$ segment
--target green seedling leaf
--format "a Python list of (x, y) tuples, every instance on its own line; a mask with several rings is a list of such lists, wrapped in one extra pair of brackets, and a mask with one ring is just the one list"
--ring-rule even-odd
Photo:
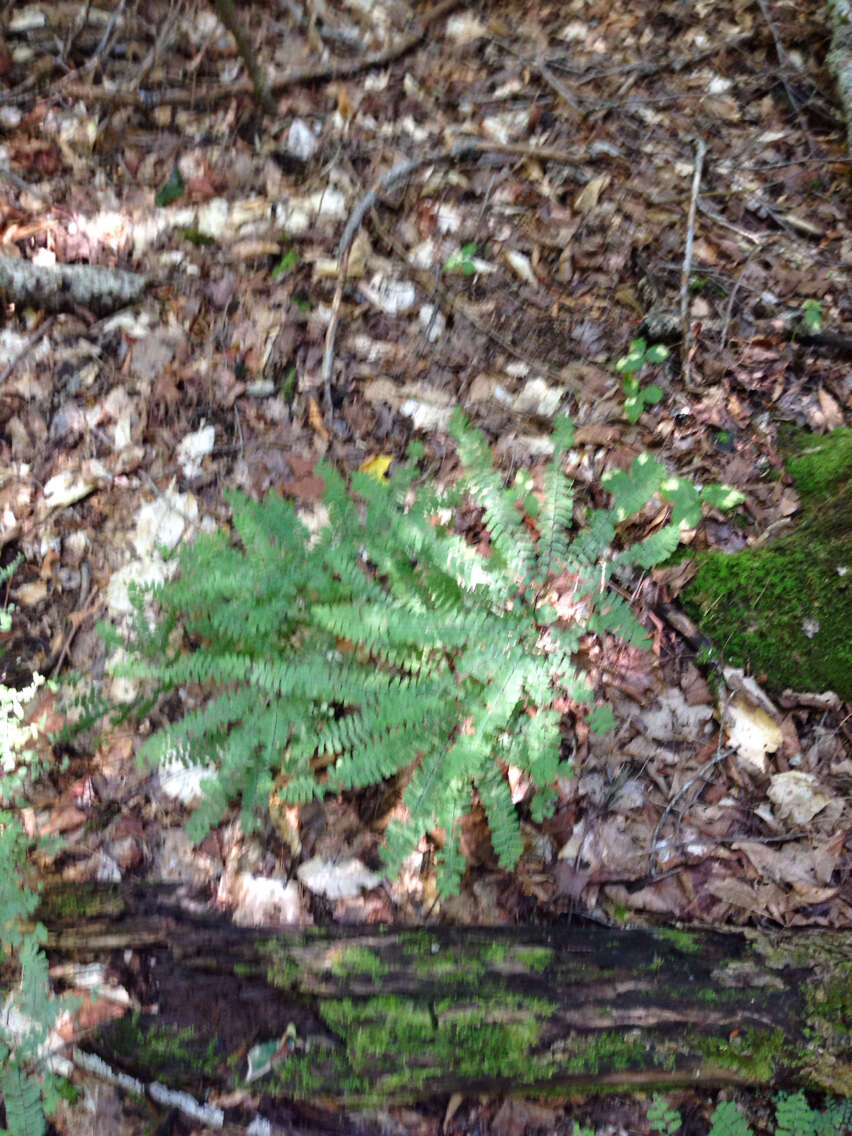
[(616, 363), (616, 370), (628, 374), (630, 374), (642, 368), (645, 360), (646, 342), (642, 337), (631, 341), (630, 349), (627, 355), (620, 358)]
[(451, 255), (444, 264), (444, 272), (460, 271), (466, 275), (474, 275), (477, 269), (474, 261), (477, 251), (478, 246), (474, 243), (468, 243), (460, 247), (458, 252)]
[(659, 363), (665, 360), (669, 355), (669, 350), (662, 344), (653, 344), (647, 351), (645, 355), (645, 361), (651, 363)]
[(664, 479), (660, 487), (661, 495), (673, 505), (672, 523), (690, 528), (696, 528), (701, 520), (701, 508), (699, 491), (691, 482), (683, 478), (675, 476)]
[(276, 281), (286, 276), (294, 269), (298, 262), (298, 254), (294, 248), (290, 248), (281, 258), (272, 270), (271, 275), (272, 280)]
[(617, 520), (621, 521), (629, 516), (637, 514), (657, 491), (666, 475), (665, 467), (652, 458), (650, 454), (643, 453), (634, 460), (630, 473), (620, 470), (611, 470), (604, 474), (602, 481), (604, 486), (613, 496), (613, 508)]
[(816, 333), (821, 330), (822, 322), (822, 305), (820, 301), (813, 299), (808, 299), (802, 303), (802, 309), (804, 321), (809, 333)]
[(714, 436), (714, 440), (717, 447), (724, 451), (731, 451), (734, 446), (734, 436), (732, 432), (725, 429), (717, 431)]
[(288, 404), (292, 403), (295, 392), (297, 373), (295, 367), (290, 367), (281, 382), (280, 391), (280, 396), (283, 401)]
[(711, 483), (702, 489), (700, 495), (702, 500), (712, 507), (728, 510), (743, 502), (745, 498), (743, 493), (729, 486), (718, 483)]
[(657, 404), (663, 397), (663, 392), (661, 388), (655, 384), (651, 384), (644, 388), (640, 393), (645, 404)]
[(587, 719), (590, 729), (597, 734), (601, 734), (614, 727), (616, 724), (615, 718), (611, 707), (605, 704), (594, 708), (589, 714)]
[(159, 207), (167, 206), (176, 200), (183, 194), (185, 187), (183, 179), (177, 167), (175, 167), (172, 172), (169, 178), (158, 191), (155, 197), (155, 204)]
[(629, 421), (634, 424), (638, 421), (641, 416), (644, 404), (638, 395), (631, 395), (625, 401), (625, 412)]

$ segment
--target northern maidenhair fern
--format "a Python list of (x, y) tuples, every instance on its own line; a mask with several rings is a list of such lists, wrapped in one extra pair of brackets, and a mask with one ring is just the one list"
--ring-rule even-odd
[[(531, 808), (539, 820), (553, 807), (555, 778), (566, 769), (560, 759), (561, 717), (553, 705), (558, 695), (587, 704), (594, 693), (573, 659), (581, 636), (588, 631), (609, 632), (630, 643), (644, 644), (645, 631), (609, 582), (613, 569), (655, 565), (676, 547), (681, 529), (677, 520), (635, 545), (614, 552), (616, 526), (662, 490), (666, 470), (650, 458), (638, 458), (630, 471), (611, 474), (612, 506), (592, 512), (581, 530), (573, 529), (573, 486), (560, 467), (574, 436), (570, 420), (556, 425), (553, 456), (536, 491), (525, 472), (507, 489), (484, 439), (457, 414), (452, 426), (464, 472), (461, 481), (447, 493), (415, 484), (418, 444), (388, 482), (356, 473), (349, 486), (332, 466), (321, 465), (329, 523), (313, 538), (291, 504), (272, 493), (261, 503), (231, 493), (234, 533), (201, 536), (181, 553), (179, 574), (153, 593), (162, 617), (154, 629), (147, 628), (144, 596), (137, 595), (136, 631), (117, 673), (145, 680), (159, 694), (191, 686), (201, 699), (199, 708), (155, 736), (144, 748), (149, 757), (216, 764), (189, 829), (196, 840), (221, 820), (231, 800), (241, 797), (243, 824), (248, 830), (273, 790), (290, 803), (405, 773), (407, 818), (388, 829), (385, 858), (392, 875), (425, 833), (440, 833), (439, 886), (446, 895), (456, 889), (465, 863), (458, 844), (461, 820), (478, 797), (487, 817), (498, 862), (511, 869), (522, 851), (521, 830), (504, 771), (511, 764), (527, 774), (536, 792)], [(481, 508), (491, 550), (485, 556), (455, 531), (455, 514), (467, 496)], [(548, 601), (548, 587), (557, 574), (570, 581), (578, 619), (560, 618)], [(589, 716), (593, 727), (604, 728), (613, 720), (606, 707), (597, 707)]]

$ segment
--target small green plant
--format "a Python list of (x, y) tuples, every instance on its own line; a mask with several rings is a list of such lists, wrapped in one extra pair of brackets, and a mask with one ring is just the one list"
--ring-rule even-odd
[(663, 1136), (676, 1136), (681, 1127), (681, 1115), (668, 1102), (665, 1098), (656, 1093), (650, 1103), (647, 1112), (647, 1118), (652, 1130), (658, 1132)]
[(271, 271), (271, 277), (274, 282), (287, 276), (295, 268), (298, 263), (298, 254), (296, 249), (291, 246), (281, 257)]
[(639, 376), (646, 365), (659, 363), (665, 360), (670, 353), (663, 344), (654, 344), (649, 347), (645, 339), (638, 338), (631, 341), (629, 353), (616, 361), (616, 370), (623, 375), (623, 385), (625, 396), (625, 412), (630, 422), (636, 423), (641, 415), (646, 404), (655, 404), (663, 398), (663, 392), (655, 383), (642, 388)]
[(475, 260), (478, 246), (474, 243), (467, 243), (447, 259), (444, 265), (444, 273), (460, 272), (465, 275), (474, 275), (477, 270)]
[(176, 201), (185, 191), (185, 184), (178, 168), (174, 167), (168, 179), (163, 184), (157, 192), (155, 196), (155, 205), (159, 207), (164, 207)]
[(821, 330), (822, 322), (822, 302), (811, 298), (802, 303), (801, 308), (805, 325), (809, 334), (815, 334)]
[[(841, 1136), (852, 1131), (852, 1101), (828, 1102), (822, 1110), (812, 1109), (801, 1091), (791, 1095), (781, 1092), (776, 1098), (776, 1125), (773, 1136)], [(717, 1104), (711, 1117), (710, 1136), (755, 1136), (737, 1103), (730, 1101), (722, 1101)], [(663, 1097), (656, 1095), (649, 1106), (647, 1116), (652, 1133), (658, 1133), (662, 1136), (675, 1136), (681, 1130), (681, 1116)]]
[[(529, 808), (536, 821), (550, 814), (556, 800), (554, 781), (569, 768), (560, 758), (562, 714), (553, 705), (558, 695), (589, 704), (593, 687), (573, 662), (582, 635), (607, 633), (642, 648), (648, 635), (609, 581), (613, 572), (635, 565), (648, 569), (666, 559), (680, 542), (682, 504), (678, 498), (671, 522), (633, 545), (617, 550), (616, 528), (668, 484), (665, 468), (646, 454), (604, 478), (613, 504), (589, 512), (584, 528), (573, 530), (573, 486), (560, 467), (574, 436), (572, 423), (561, 419), (553, 434), (554, 454), (537, 489), (522, 470), (508, 488), (495, 468), (485, 439), (457, 412), (451, 424), (464, 474), (455, 487), (444, 492), (415, 484), (422, 447), (416, 443), (386, 481), (364, 473), (353, 474), (350, 489), (333, 466), (321, 465), (329, 523), (313, 538), (290, 503), (271, 493), (261, 504), (231, 493), (235, 540), (223, 532), (201, 536), (181, 553), (179, 575), (152, 593), (162, 617), (153, 628), (145, 615), (146, 595), (136, 593), (136, 630), (129, 643), (110, 637), (128, 653), (115, 672), (142, 681), (155, 695), (193, 687), (202, 695), (200, 707), (153, 737), (143, 749), (150, 759), (216, 763), (187, 831), (195, 841), (221, 821), (232, 799), (242, 796), (242, 824), (250, 830), (272, 791), (293, 803), (339, 790), (361, 788), (402, 773), (407, 817), (390, 825), (383, 857), (392, 876), (425, 834), (438, 834), (438, 884), (444, 895), (456, 891), (465, 862), (459, 846), (461, 820), (477, 800), (485, 810), (498, 863), (510, 870), (523, 850), (520, 824), (504, 770), (511, 765), (526, 772), (534, 789)], [(480, 507), (490, 554), (483, 555), (455, 531), (455, 517), (469, 498)], [(566, 572), (573, 581), (572, 617), (560, 617), (547, 598), (552, 578)], [(591, 727), (602, 731), (615, 722), (610, 708), (603, 703), (587, 713)]]

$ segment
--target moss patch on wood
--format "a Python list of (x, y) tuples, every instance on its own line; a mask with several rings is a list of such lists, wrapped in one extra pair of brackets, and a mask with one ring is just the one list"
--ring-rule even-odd
[(831, 688), (845, 700), (852, 697), (852, 585), (852, 429), (838, 429), (823, 437), (797, 433), (786, 440), (787, 463), (802, 500), (801, 520), (793, 531), (765, 547), (746, 549), (734, 555), (715, 552), (699, 554), (697, 576), (684, 594), (685, 607), (726, 658), (760, 676), (769, 688), (823, 691)]

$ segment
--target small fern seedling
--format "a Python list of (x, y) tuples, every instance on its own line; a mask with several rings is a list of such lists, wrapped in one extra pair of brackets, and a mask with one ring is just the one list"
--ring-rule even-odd
[[(258, 504), (239, 493), (230, 494), (234, 532), (203, 535), (181, 553), (179, 574), (153, 592), (163, 617), (155, 628), (147, 629), (144, 595), (137, 595), (136, 634), (117, 673), (146, 680), (155, 694), (190, 688), (199, 696), (199, 707), (152, 738), (143, 751), (156, 760), (214, 761), (216, 770), (188, 827), (195, 840), (221, 821), (231, 801), (241, 797), (243, 826), (250, 830), (273, 791), (292, 804), (330, 792), (364, 787), (403, 773), (407, 818), (390, 824), (383, 855), (393, 876), (425, 833), (439, 839), (438, 884), (444, 895), (456, 891), (465, 863), (459, 844), (461, 821), (477, 800), (483, 805), (499, 865), (511, 869), (524, 848), (506, 774), (509, 765), (524, 771), (534, 790), (529, 807), (535, 820), (547, 816), (556, 802), (554, 783), (569, 767), (560, 759), (561, 715), (554, 703), (566, 695), (576, 703), (593, 702), (592, 686), (573, 660), (582, 634), (608, 633), (639, 647), (647, 636), (627, 604), (609, 585), (612, 572), (635, 564), (648, 569), (670, 555), (681, 537), (678, 519), (636, 544), (615, 553), (616, 527), (661, 491), (667, 471), (645, 455), (607, 481), (613, 505), (591, 512), (583, 529), (573, 528), (573, 486), (560, 467), (574, 434), (569, 419), (557, 423), (540, 499), (523, 473), (507, 488), (483, 437), (457, 412), (451, 425), (464, 472), (457, 486), (443, 493), (415, 484), (419, 444), (387, 481), (355, 473), (349, 486), (331, 465), (321, 465), (329, 523), (313, 539), (291, 504), (272, 493)], [(455, 531), (455, 514), (467, 497), (481, 508), (491, 550), (485, 556)], [(560, 619), (546, 599), (549, 584), (558, 573), (571, 574), (582, 621)], [(604, 729), (614, 721), (609, 707), (601, 705), (587, 715), (592, 728)]]

